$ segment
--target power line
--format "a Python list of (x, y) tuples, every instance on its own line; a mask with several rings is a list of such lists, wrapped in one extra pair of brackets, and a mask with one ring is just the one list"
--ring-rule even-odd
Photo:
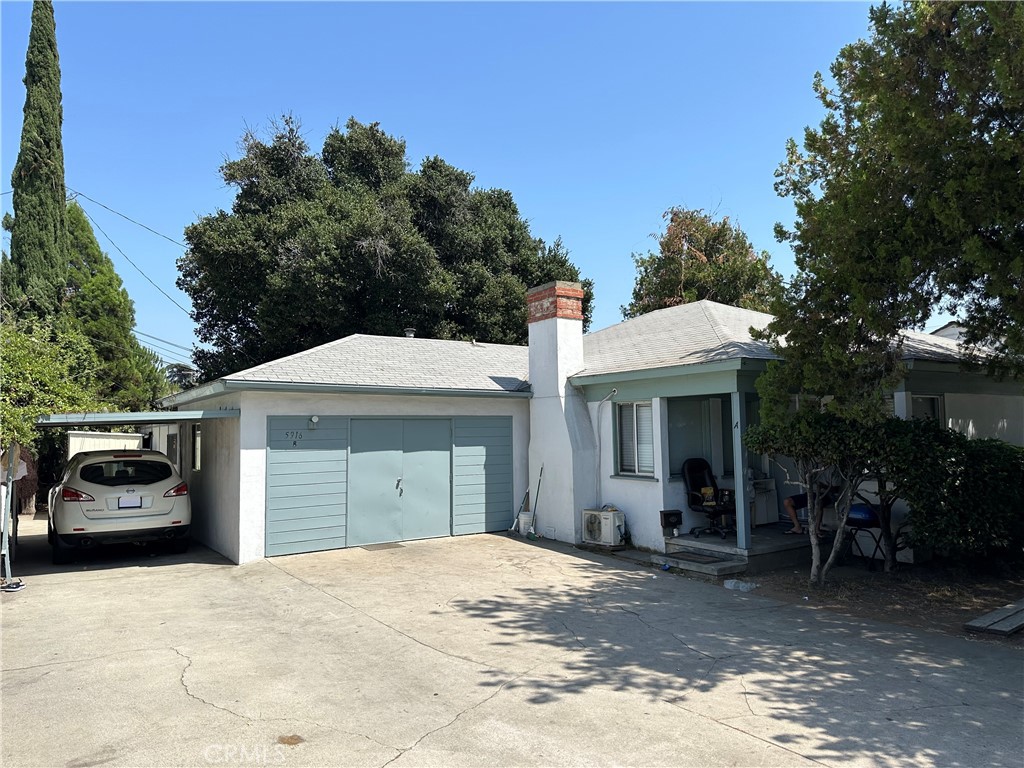
[(170, 242), (183, 248), (187, 248), (186, 245), (118, 211), (84, 194), (67, 186), (68, 191), (72, 192), (76, 196), (84, 198), (95, 204), (160, 237)]
[(192, 349), (175, 343), (140, 331), (134, 328), (133, 331), (136, 335), (147, 337), (146, 338), (161, 342), (168, 345), (190, 353), (191, 355)]
[(139, 343), (142, 347), (151, 351), (159, 355), (165, 355), (173, 358), (177, 358), (175, 362), (191, 365), (191, 361), (186, 363), (187, 358), (185, 358), (182, 354), (148, 342), (139, 341)]
[(155, 282), (137, 265), (123, 251), (98, 224), (92, 216), (83, 209), (83, 211), (89, 220), (104, 236), (119, 253), (153, 286), (170, 301), (188, 316), (191, 318), (191, 313), (181, 305)]

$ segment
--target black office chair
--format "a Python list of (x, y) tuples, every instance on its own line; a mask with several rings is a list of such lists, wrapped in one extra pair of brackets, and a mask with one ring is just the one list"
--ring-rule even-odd
[(725, 500), (717, 485), (709, 463), (704, 458), (691, 458), (683, 462), (682, 472), (687, 491), (687, 504), (691, 510), (704, 514), (709, 518), (707, 527), (696, 526), (690, 530), (690, 534), (698, 539), (701, 533), (717, 533), (724, 539), (731, 533), (736, 534), (736, 510), (734, 502)]

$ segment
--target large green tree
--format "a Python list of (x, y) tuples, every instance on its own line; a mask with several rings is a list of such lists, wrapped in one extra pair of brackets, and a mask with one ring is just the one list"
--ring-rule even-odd
[(105, 406), (94, 393), (99, 364), (92, 346), (73, 323), (52, 324), (35, 320), (16, 320), (11, 311), (3, 311), (0, 323), (0, 344), (3, 350), (3, 365), (0, 369), (0, 443), (5, 447), (14, 442), (32, 448), (39, 435), (35, 422), (38, 417), (46, 414), (100, 409)]
[(621, 309), (624, 318), (632, 318), (655, 310), (705, 299), (759, 311), (767, 311), (770, 300), (781, 288), (781, 277), (769, 265), (768, 251), (755, 252), (746, 234), (726, 217), (716, 221), (712, 215), (702, 210), (671, 208), (662, 217), (667, 220), (666, 230), (658, 237), (659, 251), (632, 255), (637, 272), (631, 303)]
[(65, 217), (66, 206), (62, 138), (62, 121), (61, 76), (57, 49), (53, 5), (47, 0), (36, 0), (33, 6), (24, 80), (26, 92), (20, 150), (12, 175), (14, 220), (11, 224), (10, 260), (4, 268), (3, 289), (6, 298), (20, 313), (43, 317), (55, 313), (59, 308), (68, 262), (68, 240)]
[[(409, 169), (404, 142), (385, 133), (377, 124), (362, 124), (352, 119), (327, 135), (320, 155), (311, 152), (295, 120), (286, 117), (267, 141), (250, 132), (242, 140), (243, 155), (224, 164), (221, 175), (237, 191), (231, 210), (205, 216), (185, 230), (189, 250), (179, 262), (179, 287), (191, 296), (198, 338), (212, 347), (193, 356), (205, 379), (221, 375), (355, 333), (399, 335), (404, 327), (414, 327), (420, 336), (524, 344), (527, 338), (525, 293), (528, 286), (553, 280), (580, 280), (580, 275), (560, 242), (549, 245), (533, 237), (507, 190), (474, 188), (472, 175), (436, 157), (427, 158), (416, 172)], [(592, 289), (586, 280), (585, 314), (589, 317)]]
[(953, 311), (967, 327), (966, 343), (996, 352), (989, 365), (993, 374), (1024, 374), (1024, 101), (1024, 3), (941, 2), (872, 7), (870, 37), (844, 47), (831, 68), (834, 88), (818, 75), (814, 86), (827, 114), (817, 129), (806, 129), (802, 148), (791, 141), (776, 189), (795, 203), (797, 218), (793, 229), (778, 228), (779, 236), (793, 245), (799, 267), (827, 281), (840, 282), (853, 309), (877, 336), (895, 338), (903, 327), (922, 325), (938, 307)]
[(102, 251), (84, 211), (75, 201), (66, 208), (70, 246), (70, 261), (63, 305), (65, 312), (76, 321), (82, 332), (96, 351), (100, 367), (97, 379), (96, 396), (126, 410), (150, 410), (155, 399), (167, 393), (169, 386), (157, 357), (139, 343), (132, 332), (135, 322), (134, 306), (108, 255)]

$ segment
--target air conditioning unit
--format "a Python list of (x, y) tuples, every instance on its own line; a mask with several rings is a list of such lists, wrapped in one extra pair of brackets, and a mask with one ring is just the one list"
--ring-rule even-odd
[(584, 509), (582, 513), (582, 537), (584, 543), (608, 546), (618, 546), (623, 543), (625, 528), (625, 520), (624, 513), (612, 507), (608, 507), (601, 509)]

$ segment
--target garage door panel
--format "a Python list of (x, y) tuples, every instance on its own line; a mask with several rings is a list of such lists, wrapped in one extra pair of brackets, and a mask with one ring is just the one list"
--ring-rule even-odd
[(284, 542), (276, 541), (272, 543), (275, 555), (285, 555), (296, 554), (337, 549), (345, 547), (345, 535), (324, 538), (291, 542)]
[(345, 531), (341, 527), (331, 524), (329, 517), (315, 517), (304, 516), (289, 520), (281, 520), (271, 523), (268, 528), (268, 536), (285, 541), (293, 539), (301, 540), (303, 536), (317, 538), (321, 536), (335, 536), (340, 535)]
[(293, 508), (285, 508), (277, 510), (273, 521), (268, 521), (267, 530), (273, 529), (278, 531), (283, 530), (293, 521), (309, 518), (329, 518), (336, 515), (336, 509), (334, 505), (313, 506), (309, 505), (301, 505)]
[(272, 487), (268, 489), (268, 499), (302, 498), (312, 496), (334, 496), (343, 495), (345, 491), (345, 483), (339, 482), (328, 483), (311, 481), (307, 483), (290, 483), (286, 485)]
[(459, 481), (460, 487), (477, 485), (486, 486), (492, 482), (512, 482), (513, 473), (500, 466), (494, 467), (490, 467), (488, 471), (481, 471), (485, 465), (479, 465), (471, 468), (462, 468), (466, 471), (457, 471), (455, 474)]
[(266, 552), (267, 556), (345, 547), (347, 520), (347, 485), (349, 421), (346, 417), (320, 417), (315, 429), (310, 429), (309, 416), (295, 417), (270, 417), (268, 424)]
[(325, 461), (311, 462), (307, 461), (286, 463), (278, 462), (268, 466), (268, 474), (273, 476), (296, 475), (305, 475), (317, 473), (332, 475), (336, 477), (345, 470), (345, 462), (340, 460), (334, 461)]
[(512, 485), (513, 481), (512, 417), (461, 417), (455, 419), (455, 431), (453, 465), (453, 533), (461, 534), (506, 530), (511, 526), (513, 515)]

